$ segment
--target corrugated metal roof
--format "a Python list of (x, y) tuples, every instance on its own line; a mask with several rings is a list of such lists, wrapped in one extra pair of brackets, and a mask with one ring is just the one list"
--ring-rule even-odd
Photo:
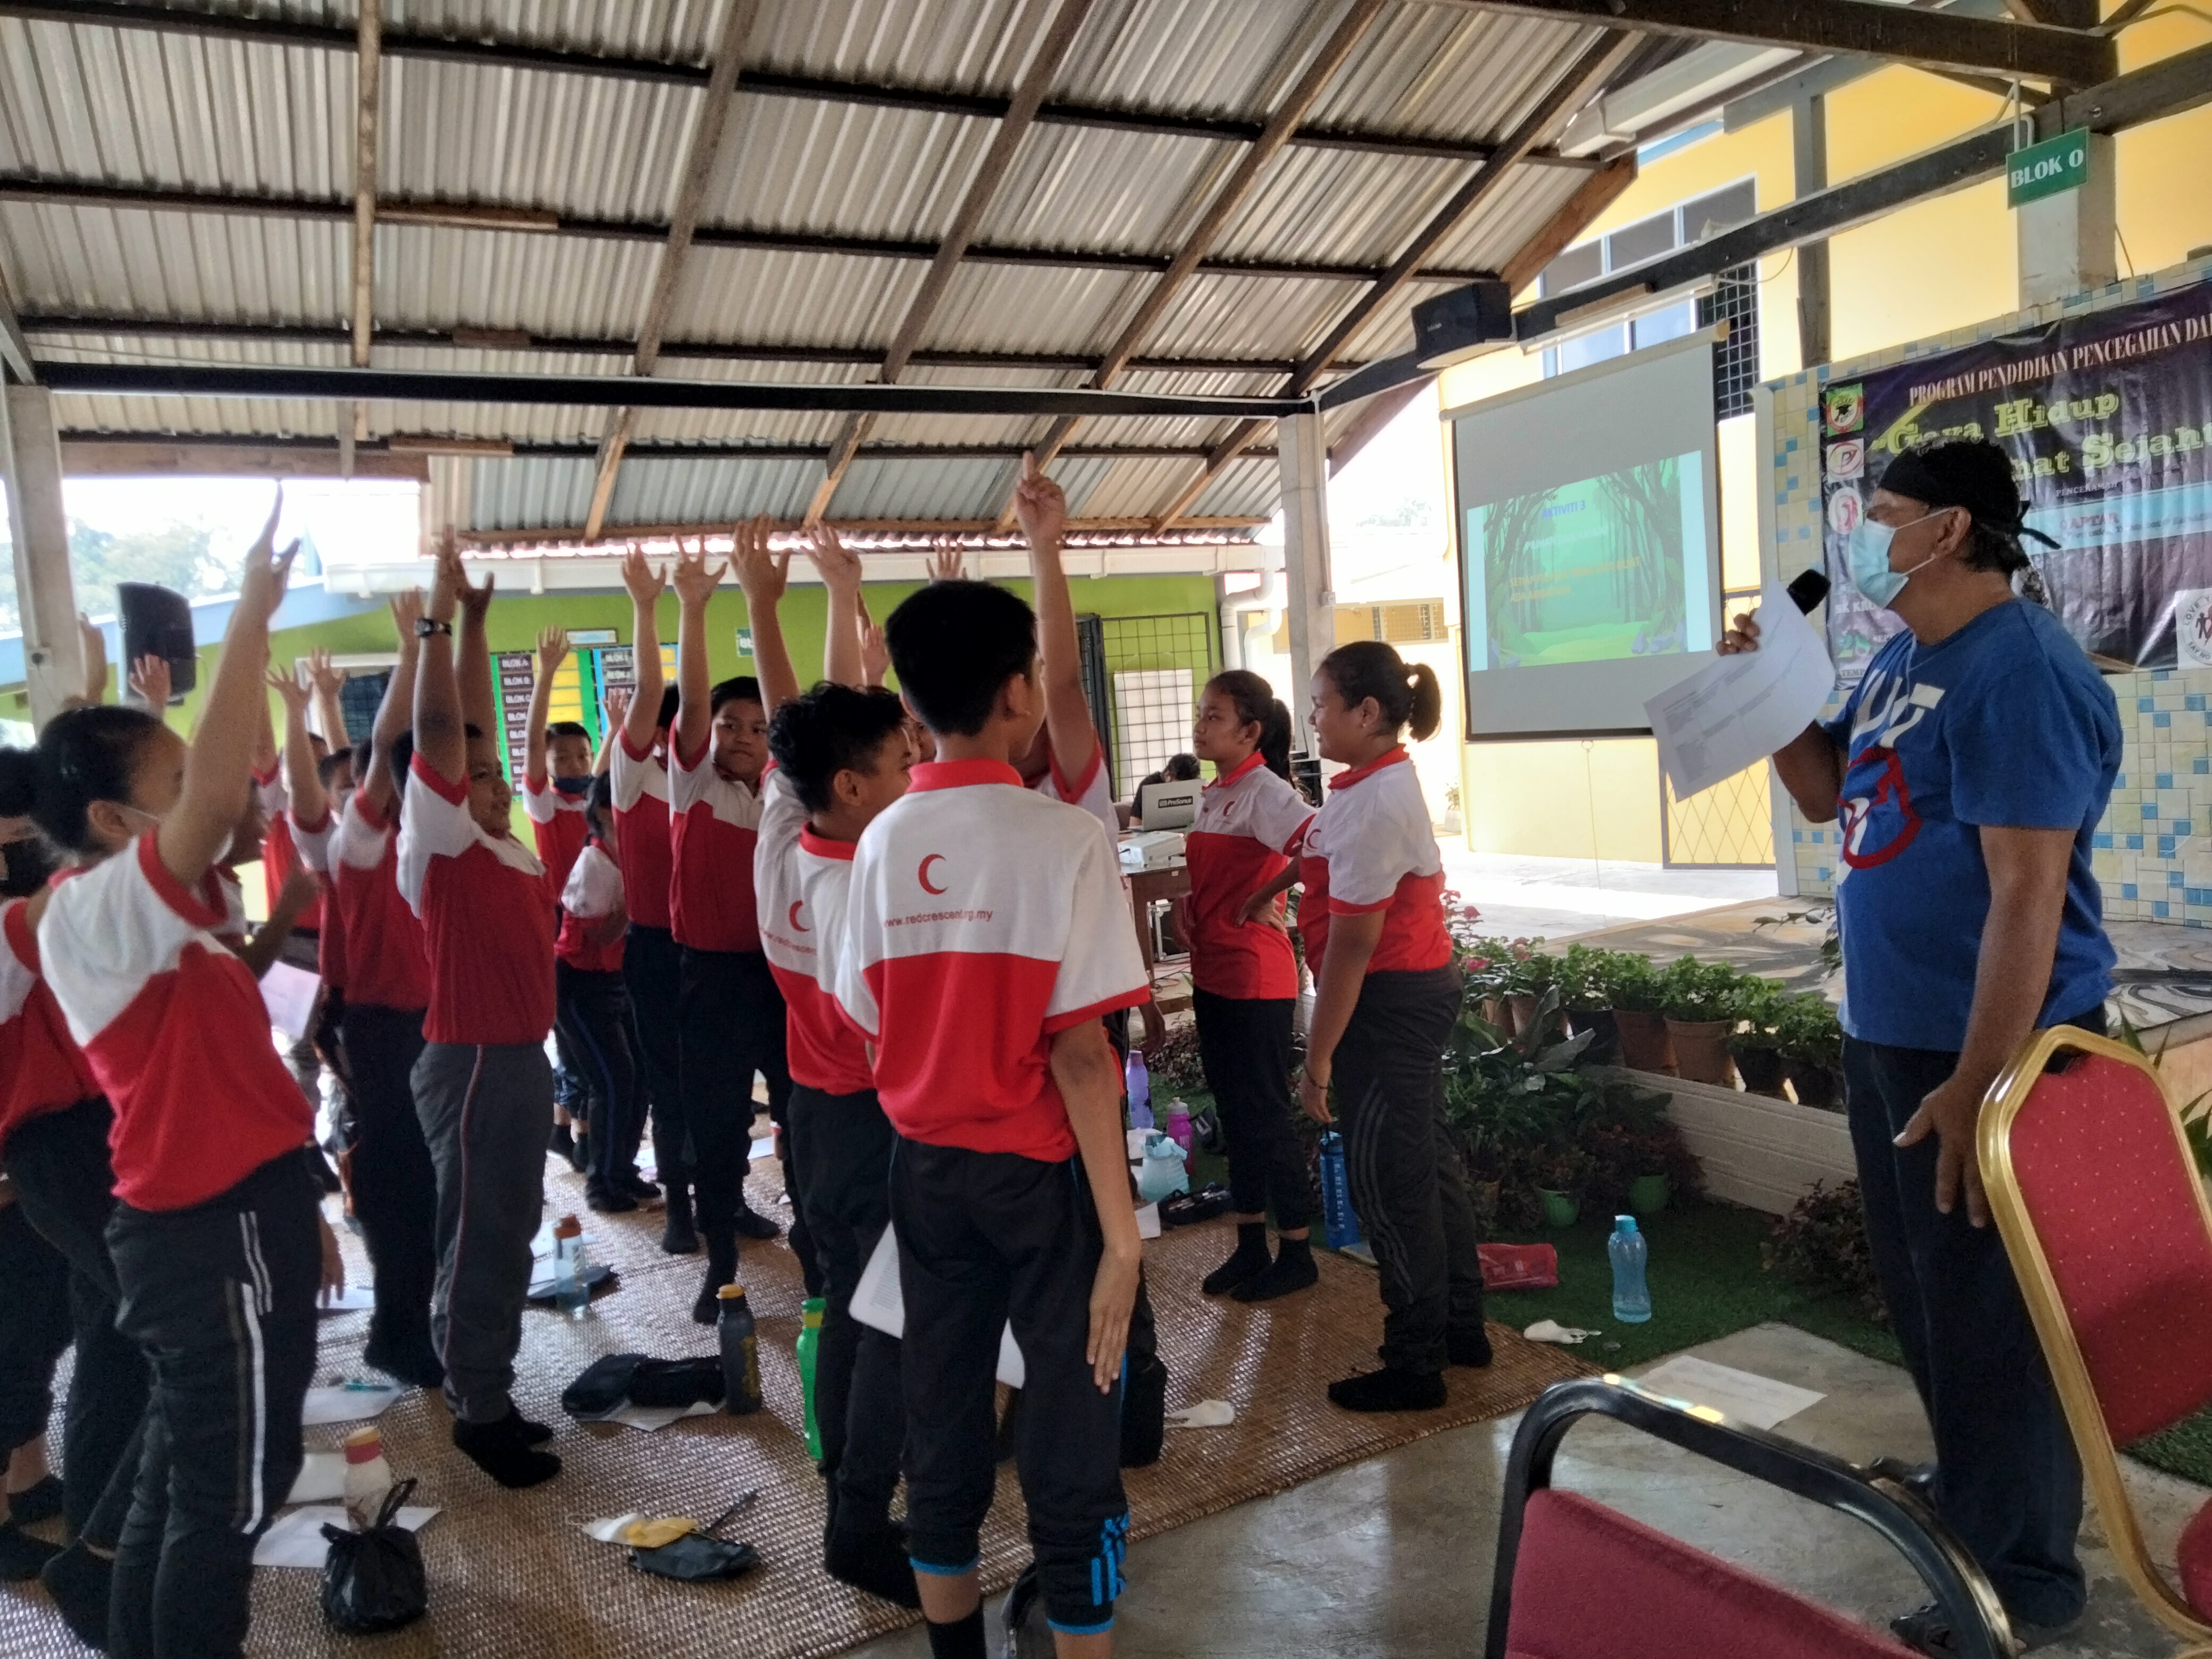
[[(0, 172), (140, 189), (346, 204), (353, 189), (354, 69), (349, 52), (70, 23), (0, 21)], [(385, 197), (549, 211), (573, 219), (658, 222), (671, 215), (702, 94), (697, 85), (396, 57), (387, 59), (378, 186)], [(0, 269), (20, 309), (33, 315), (343, 326), (350, 312), (351, 227), (343, 219), (0, 203)], [(742, 77), (702, 223), (929, 246), (945, 232), (996, 130), (988, 118), (745, 91)], [(376, 231), (374, 315), (381, 329), (521, 331), (544, 339), (633, 339), (642, 322), (663, 252), (652, 240), (385, 222)], [(1055, 100), (1263, 121), (1341, 19), (1348, 0), (1097, 0), (1053, 81)], [(1245, 152), (1225, 138), (1042, 123), (1026, 134), (977, 234), (984, 243), (1167, 258)], [(1388, 8), (1316, 105), (1310, 121), (1463, 140), (1494, 139), (1519, 120), (1595, 33), (1583, 26), (1409, 3)], [(1004, 97), (1015, 87), (1054, 12), (1054, 0), (763, 0), (745, 51), (752, 69)], [(665, 333), (669, 340), (882, 349), (908, 313), (928, 266), (920, 258), (701, 246), (692, 250)], [(1272, 161), (1212, 252), (1216, 258), (1387, 266), (1473, 170), (1468, 162), (1292, 144)], [(1158, 280), (1146, 271), (970, 263), (957, 270), (921, 339), (930, 349), (1098, 356)], [(386, 27), (699, 66), (713, 46), (728, 0), (386, 0)], [(1141, 343), (1144, 356), (1299, 359), (1364, 292), (1358, 281), (1203, 274), (1188, 281)], [(801, 507), (821, 472), (817, 460), (637, 458), (617, 480), (611, 523)], [(432, 473), (456, 520), (484, 527), (578, 522), (589, 501), (590, 461), (537, 458), (438, 462)], [(838, 489), (837, 516), (938, 518), (994, 515), (1004, 501), (1007, 462), (890, 460), (862, 456)], [(328, 432), (336, 410), (319, 402), (70, 397), (61, 405), (69, 425), (125, 432), (311, 436)], [(1544, 228), (1588, 175), (1572, 167), (1522, 167), (1431, 263), (1496, 269)], [(604, 409), (373, 404), (370, 428), (537, 442), (595, 442)], [(35, 343), (58, 360), (300, 364), (347, 362), (341, 344), (136, 338), (88, 330)], [(1059, 469), (1086, 518), (1154, 513), (1195, 477), (1196, 461), (1071, 457)], [(645, 410), (639, 444), (828, 443), (838, 414)], [(626, 373), (626, 357), (379, 345), (378, 366), (598, 374)], [(1036, 439), (1042, 416), (903, 416), (877, 422), (871, 443), (1011, 446)], [(1168, 415), (1085, 421), (1078, 443), (1205, 447), (1232, 423)], [(1192, 507), (1200, 515), (1262, 515), (1274, 505), (1274, 463), (1261, 457), (1232, 463)], [(671, 359), (662, 374), (805, 383), (872, 379), (865, 367)], [(175, 0), (179, 9), (351, 27), (351, 0)], [(1273, 393), (1274, 374), (1125, 374), (1130, 390)], [(1384, 304), (1343, 349), (1369, 358), (1403, 347), (1417, 282)], [(1039, 387), (1082, 384), (1074, 371), (908, 369), (908, 381)]]

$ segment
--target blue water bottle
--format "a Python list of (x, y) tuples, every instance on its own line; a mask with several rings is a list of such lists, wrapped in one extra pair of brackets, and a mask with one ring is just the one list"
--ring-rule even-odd
[(1344, 1143), (1340, 1133), (1332, 1130), (1323, 1133), (1319, 1143), (1319, 1161), (1326, 1243), (1333, 1249), (1344, 1249), (1360, 1242), (1361, 1231), (1351, 1198)]
[(1616, 1229), (1607, 1241), (1613, 1278), (1613, 1307), (1615, 1318), (1625, 1323), (1648, 1322), (1653, 1315), (1646, 1277), (1648, 1241), (1632, 1215), (1616, 1216)]

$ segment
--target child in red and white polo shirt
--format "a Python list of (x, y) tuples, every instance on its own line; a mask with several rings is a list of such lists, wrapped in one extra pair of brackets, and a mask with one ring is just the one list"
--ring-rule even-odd
[[(414, 696), (414, 743), (398, 848), (399, 890), (421, 921), (430, 984), (422, 1052), (413, 1070), (414, 1093), (437, 1175), (439, 1271), (432, 1319), (457, 1447), (505, 1487), (527, 1487), (558, 1474), (560, 1458), (538, 1448), (551, 1431), (521, 1417), (509, 1395), (541, 1210), (543, 1164), (552, 1120), (552, 1077), (544, 1043), (555, 1019), (553, 898), (542, 862), (511, 835), (511, 793), (503, 775), (484, 623), (492, 589), (470, 587), (449, 534), (440, 552), (424, 617)], [(458, 610), (464, 618), (458, 665), (451, 623)]]
[(831, 981), (856, 842), (870, 821), (904, 793), (911, 756), (906, 711), (896, 693), (857, 684), (863, 676), (859, 627), (860, 559), (819, 526), (810, 552), (830, 593), (824, 682), (786, 702), (797, 680), (772, 610), (754, 612), (756, 654), (768, 695), (780, 703), (769, 735), (773, 763), (766, 776), (755, 866), (763, 947), (787, 1003), (787, 1052), (793, 1079), (788, 1133), (801, 1189), (796, 1195), (820, 1265), (825, 1310), (813, 1383), (830, 1519), (824, 1538), (823, 1566), (832, 1577), (909, 1607), (919, 1603), (902, 1539), (888, 1517), (904, 1437), (898, 1340), (853, 1318), (850, 1302), (890, 1218), (889, 1170), (896, 1138), (877, 1097), (866, 1043), (838, 1009)]
[[(1248, 670), (1215, 675), (1200, 694), (1193, 731), (1194, 752), (1217, 768), (1185, 838), (1191, 889), (1182, 908), (1192, 963), (1194, 1009), (1202, 1067), (1221, 1113), (1238, 1237), (1236, 1251), (1202, 1283), (1205, 1293), (1259, 1302), (1304, 1289), (1318, 1279), (1308, 1239), (1312, 1203), (1304, 1154), (1292, 1126), (1291, 1034), (1299, 973), (1275, 894), (1264, 891), (1289, 866), (1314, 817), (1314, 808), (1289, 781), (1290, 716), (1265, 679)], [(1268, 1255), (1266, 1212), (1272, 1206), (1279, 1231), (1279, 1256)]]
[(1330, 1384), (1331, 1401), (1355, 1412), (1432, 1409), (1445, 1403), (1445, 1365), (1487, 1365), (1492, 1357), (1485, 1330), (1478, 1229), (1464, 1167), (1445, 1121), (1441, 1060), (1462, 1004), (1462, 982), (1443, 917), (1441, 863), (1425, 802), (1401, 738), (1408, 725), (1416, 740), (1432, 735), (1440, 721), (1441, 689), (1426, 665), (1407, 665), (1387, 643), (1358, 641), (1325, 657), (1313, 678), (1313, 722), (1321, 756), (1351, 769), (1335, 775), (1302, 847), (1300, 926), (1317, 988), (1299, 1097), (1310, 1115), (1329, 1123), (1328, 1086), (1334, 1080), (1353, 1202), (1375, 1244), (1386, 1312), (1381, 1370)]
[(301, 1414), (314, 1360), (318, 1285), (343, 1282), (335, 1243), (321, 1220), (307, 1105), (270, 1042), (269, 1020), (252, 973), (215, 935), (223, 915), (206, 878), (234, 833), (247, 790), (271, 612), (281, 600), (291, 555), (272, 559), (274, 512), (245, 561), (239, 596), (195, 742), (190, 746), (144, 712), (95, 705), (61, 714), (41, 733), (33, 815), (46, 835), (82, 865), (52, 893), (38, 930), (44, 975), (115, 1115), (111, 1142), (118, 1202), (106, 1231), (121, 1299), (120, 1326), (148, 1358), (153, 1386), (137, 1490), (114, 1565), (107, 1636), (114, 1653), (241, 1654), (250, 1620), (253, 1547), (302, 1467)]
[(905, 1305), (906, 1468), (911, 1554), (934, 1653), (979, 1659), (985, 1649), (975, 1568), (979, 1529), (992, 1497), (992, 1381), (1001, 1327), (1010, 1320), (1027, 1372), (1018, 1456), (1044, 1600), (1056, 1631), (1106, 1651), (1126, 1547), (1127, 1509), (1119, 1474), (1119, 1379), (1141, 1261), (1125, 1158), (1118, 1071), (1101, 1017), (1139, 1004), (1148, 991), (1112, 848), (1087, 814), (1024, 789), (1013, 767), (1044, 718), (1033, 614), (1017, 596), (984, 584), (943, 581), (912, 595), (888, 620), (886, 634), (904, 699), (936, 736), (939, 760), (915, 769), (911, 790), (866, 827), (852, 866), (847, 924), (834, 969), (838, 1002), (873, 1047), (881, 1104), (899, 1135), (890, 1187)]
[(693, 1254), (701, 1248), (693, 1221), (692, 1178), (682, 1105), (678, 1006), (681, 985), (681, 951), (672, 929), (672, 854), (666, 752), (679, 702), (677, 688), (665, 684), (657, 610), (666, 580), (633, 544), (621, 569), (632, 603), (635, 684), (621, 713), (610, 767), (628, 921), (623, 972), (632, 1006), (652, 1117), (658, 1175), (667, 1200), (661, 1249), (672, 1255)]
[(635, 1210), (643, 1194), (657, 1194), (657, 1188), (640, 1178), (635, 1162), (646, 1114), (644, 1085), (629, 994), (623, 975), (627, 918), (611, 777), (594, 777), (584, 814), (590, 836), (574, 860), (562, 892), (560, 930), (555, 944), (557, 1030), (565, 1033), (568, 1050), (577, 1057), (592, 1103), (586, 1179), (586, 1205), (604, 1213)]

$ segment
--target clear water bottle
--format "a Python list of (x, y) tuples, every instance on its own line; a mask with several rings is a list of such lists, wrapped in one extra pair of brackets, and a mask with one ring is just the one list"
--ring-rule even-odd
[(581, 1320), (588, 1314), (589, 1300), (586, 1261), (580, 1220), (572, 1213), (557, 1221), (553, 1233), (555, 1301), (559, 1309), (574, 1319)]
[(380, 1430), (374, 1425), (357, 1430), (345, 1438), (343, 1451), (346, 1464), (342, 1500), (349, 1522), (356, 1531), (368, 1532), (376, 1523), (392, 1481), (381, 1443)]
[(1617, 1215), (1615, 1230), (1607, 1241), (1613, 1279), (1613, 1308), (1615, 1318), (1625, 1323), (1648, 1322), (1653, 1315), (1646, 1277), (1648, 1241), (1632, 1215)]
[(1125, 1070), (1125, 1085), (1129, 1107), (1130, 1127), (1146, 1129), (1153, 1127), (1148, 1069), (1142, 1054), (1133, 1048), (1128, 1054)]

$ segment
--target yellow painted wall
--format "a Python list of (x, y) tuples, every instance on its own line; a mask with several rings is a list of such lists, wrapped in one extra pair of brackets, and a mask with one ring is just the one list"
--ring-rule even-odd
[[(2114, 146), (2123, 272), (2143, 273), (2178, 264), (2193, 250), (2212, 244), (2212, 184), (2206, 179), (2206, 162), (2212, 158), (2212, 106), (2120, 133)], [(2151, 18), (2118, 37), (2122, 70), (2131, 70), (2212, 40), (2212, 19), (2200, 3), (2195, 17), (2180, 12)]]
[(1589, 741), (1492, 742), (1465, 745), (1463, 798), (1468, 843), (1472, 850), (1551, 857), (1658, 861), (1662, 845), (1656, 747), (1648, 738)]

